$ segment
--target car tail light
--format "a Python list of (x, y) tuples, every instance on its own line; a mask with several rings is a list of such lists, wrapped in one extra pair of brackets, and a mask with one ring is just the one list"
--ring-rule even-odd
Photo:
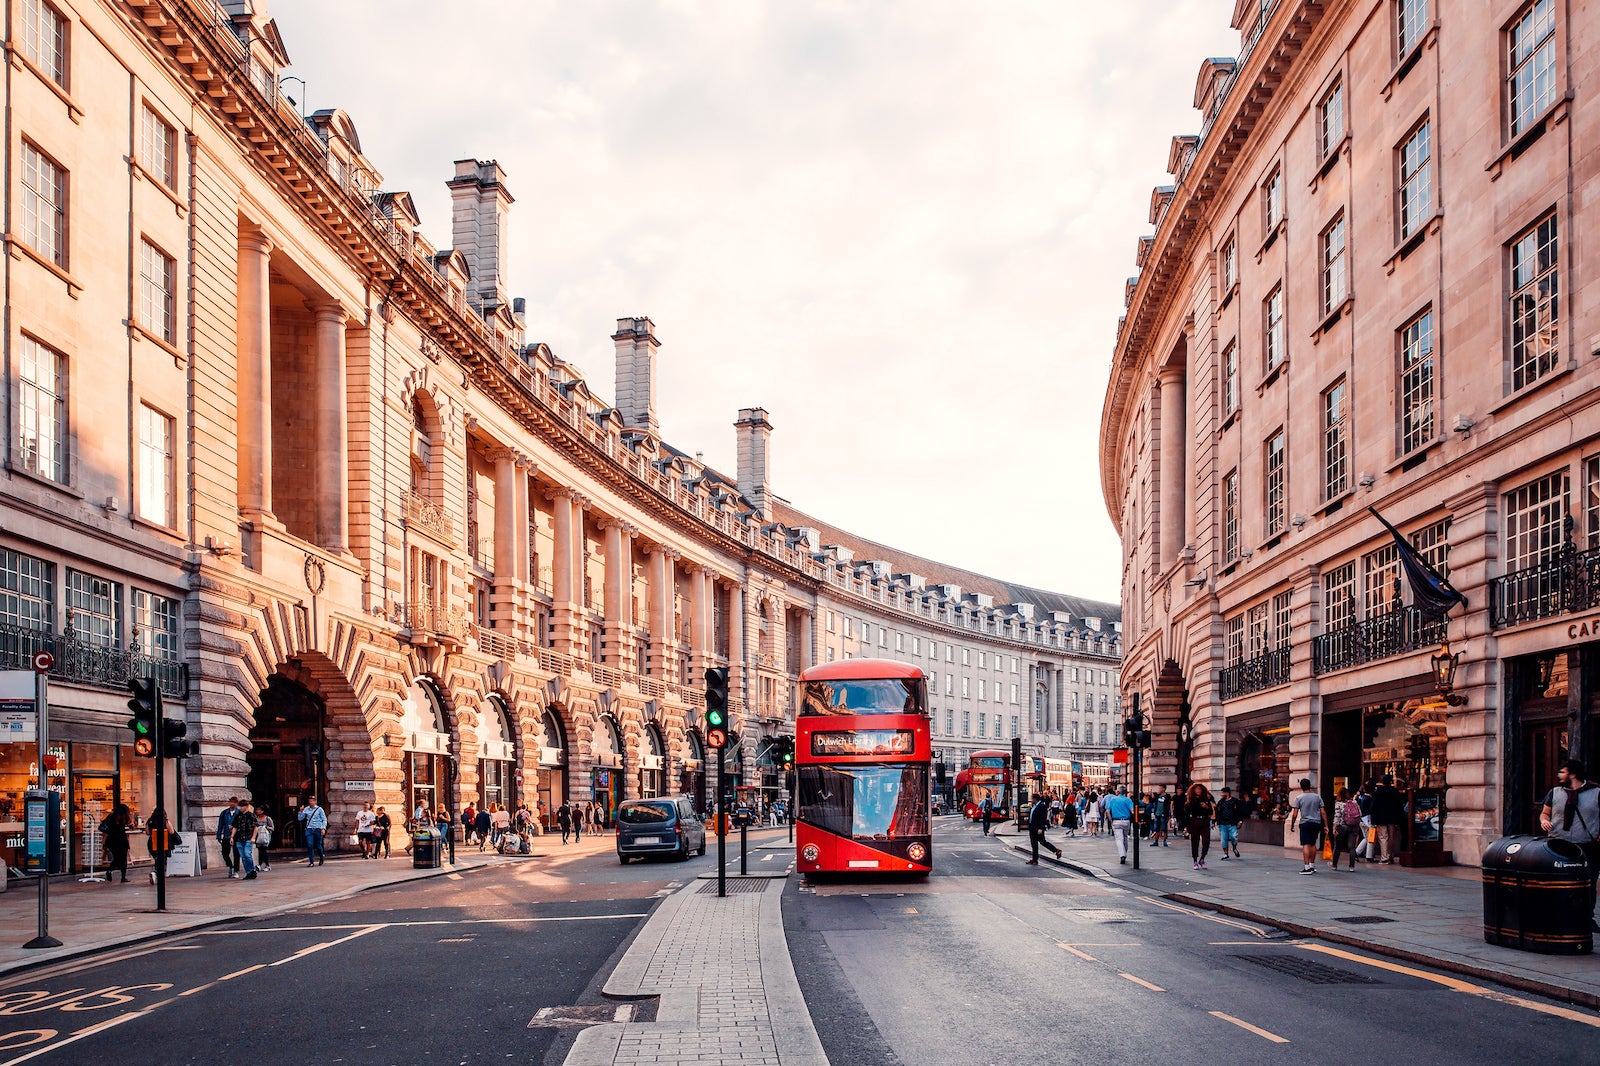
[(675, 831), (677, 836), (681, 838), (686, 836), (686, 830), (682, 823), (675, 825)]

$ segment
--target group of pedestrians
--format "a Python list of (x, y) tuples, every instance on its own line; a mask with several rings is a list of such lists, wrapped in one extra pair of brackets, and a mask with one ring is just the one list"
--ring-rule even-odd
[(1394, 786), (1392, 775), (1384, 775), (1379, 781), (1364, 783), (1354, 795), (1346, 788), (1340, 788), (1330, 810), (1307, 777), (1299, 781), (1301, 793), (1292, 800), (1289, 822), (1290, 832), (1298, 832), (1302, 853), (1302, 874), (1315, 874), (1316, 855), (1326, 836), (1330, 851), (1330, 870), (1338, 870), (1341, 858), (1348, 858), (1348, 870), (1355, 870), (1358, 858), (1377, 864), (1392, 865), (1395, 861), (1401, 829), (1406, 815), (1405, 796)]
[[(269, 849), (273, 846), (277, 825), (263, 804), (251, 802), (249, 798), (230, 797), (228, 806), (219, 816), (215, 835), (230, 879), (256, 880), (259, 872), (270, 872)], [(323, 839), (327, 826), (327, 814), (311, 795), (306, 804), (296, 811), (307, 851), (307, 866), (325, 864)]]
[(603, 811), (597, 802), (591, 802), (587, 804), (571, 804), (563, 802), (556, 811), (556, 823), (561, 833), (563, 845), (572, 840), (580, 840), (586, 828), (592, 834), (606, 827), (606, 819)]

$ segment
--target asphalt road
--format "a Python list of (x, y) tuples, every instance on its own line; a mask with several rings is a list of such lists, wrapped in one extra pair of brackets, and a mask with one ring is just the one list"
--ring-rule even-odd
[[(715, 854), (681, 863), (656, 860), (619, 865), (611, 852), (562, 855), (558, 839), (544, 838), (537, 858), (379, 890), (259, 921), (247, 921), (19, 974), (0, 982), (0, 1066), (21, 1063), (189, 1064), (561, 1062), (581, 1023), (612, 1020), (618, 1007), (597, 994), (606, 973), (658, 898), (712, 866)], [(294, 876), (288, 864), (266, 876)]]
[(935, 873), (924, 882), (833, 881), (790, 885), (783, 907), (790, 950), (812, 1018), (833, 1066), (1048, 1063), (1339, 1063), (1373, 1061), (1424, 1064), (1504, 1063), (1507, 1059), (1565, 1061), (1600, 1042), (1600, 1016), (1524, 996), (1481, 989), (1480, 984), (1267, 930), (1045, 866), (1033, 867), (959, 818), (943, 818), (935, 828)]

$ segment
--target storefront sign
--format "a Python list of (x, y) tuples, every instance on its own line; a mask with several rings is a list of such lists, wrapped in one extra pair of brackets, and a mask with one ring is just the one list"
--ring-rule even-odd
[(1177, 749), (1153, 749), (1149, 751), (1149, 757), (1156, 758), (1177, 758), (1178, 754)]
[(200, 850), (198, 846), (198, 834), (194, 832), (180, 832), (176, 835), (178, 840), (169, 857), (167, 864), (167, 876), (199, 877), (200, 873)]
[(35, 702), (36, 677), (33, 673), (25, 671), (0, 671), (0, 743), (36, 741), (37, 708)]
[(915, 734), (910, 730), (842, 730), (813, 732), (811, 739), (811, 755), (816, 756), (883, 755), (909, 755), (914, 750)]
[(1568, 625), (1568, 639), (1576, 639), (1600, 636), (1600, 619), (1590, 619)]
[(37, 713), (30, 707), (26, 710), (12, 710), (8, 704), (0, 702), (0, 743), (37, 743)]
[(347, 781), (343, 783), (345, 791), (354, 791), (375, 792), (375, 782), (371, 781)]

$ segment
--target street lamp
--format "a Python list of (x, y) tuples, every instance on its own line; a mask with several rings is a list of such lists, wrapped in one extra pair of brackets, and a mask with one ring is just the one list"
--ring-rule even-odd
[(1462, 652), (1451, 653), (1448, 636), (1441, 643), (1439, 651), (1430, 657), (1433, 679), (1438, 692), (1449, 706), (1464, 706), (1467, 701), (1465, 696), (1453, 691), (1455, 677)]
[(287, 75), (279, 78), (278, 83), (280, 93), (299, 111), (301, 118), (305, 119), (305, 109), (303, 104), (294, 97), (283, 91), (283, 85), (288, 82), (299, 82), (302, 100), (305, 96), (307, 89), (305, 79), (295, 75)]

